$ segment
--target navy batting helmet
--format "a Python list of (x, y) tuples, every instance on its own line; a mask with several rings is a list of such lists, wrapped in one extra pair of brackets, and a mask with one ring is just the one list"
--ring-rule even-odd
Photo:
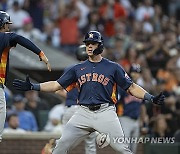
[(138, 64), (132, 64), (130, 68), (130, 72), (129, 70), (130, 73), (133, 72), (141, 73), (141, 66)]
[(0, 11), (0, 28), (4, 26), (3, 25), (7, 23), (8, 24), (12, 24), (11, 20), (10, 22), (10, 18), (9, 14), (3, 11)]
[(79, 61), (83, 61), (87, 60), (88, 56), (86, 52), (86, 46), (84, 45), (80, 45), (77, 50), (76, 53), (76, 57)]
[(90, 42), (94, 42), (99, 43), (99, 44), (98, 48), (93, 51), (93, 54), (96, 55), (101, 54), (102, 53), (104, 48), (103, 43), (103, 39), (100, 33), (101, 32), (95, 31), (89, 31), (85, 36), (85, 38), (83, 42), (85, 43)]

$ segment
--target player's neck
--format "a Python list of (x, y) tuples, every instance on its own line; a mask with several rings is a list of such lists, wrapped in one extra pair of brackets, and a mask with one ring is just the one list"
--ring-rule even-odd
[(100, 55), (95, 55), (89, 56), (89, 61), (94, 62), (100, 62), (102, 60), (102, 56), (99, 54)]

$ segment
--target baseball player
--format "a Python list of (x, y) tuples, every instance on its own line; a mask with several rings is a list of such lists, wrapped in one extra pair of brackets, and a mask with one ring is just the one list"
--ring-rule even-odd
[[(66, 104), (65, 102), (66, 109), (64, 114), (62, 120), (63, 125), (65, 125), (78, 109), (79, 105), (77, 104), (78, 96), (78, 90), (79, 89), (75, 88), (68, 92), (64, 91), (66, 90), (60, 91), (62, 90), (55, 92), (58, 94), (66, 97)], [(96, 143), (95, 145), (96, 132), (92, 133), (85, 139), (85, 153), (88, 154), (96, 154)], [(82, 62), (88, 59), (88, 56), (86, 52), (86, 46), (84, 45), (80, 45), (76, 52), (76, 56), (77, 60), (81, 61)], [(67, 70), (70, 68), (65, 69)]]
[[(132, 138), (138, 138), (139, 136), (139, 134), (140, 120), (143, 121), (146, 116), (145, 112), (141, 112), (145, 109), (144, 103), (143, 105), (142, 100), (135, 97), (129, 94), (125, 93), (125, 91), (123, 91), (119, 89), (119, 90), (121, 94), (121, 98), (119, 102), (117, 104), (117, 111), (125, 136), (125, 137)], [(136, 83), (138, 78), (140, 77), (141, 69), (140, 65), (138, 64), (132, 64), (129, 71), (129, 74), (132, 80)], [(131, 142), (129, 144), (130, 149), (135, 153), (136, 153), (137, 143)], [(140, 113), (142, 118), (140, 119)], [(118, 112), (119, 111), (121, 112)]]
[(49, 71), (51, 71), (51, 68), (47, 58), (43, 52), (35, 45), (29, 40), (23, 37), (12, 32), (9, 32), (9, 24), (12, 24), (11, 20), (10, 22), (10, 17), (6, 12), (0, 11), (0, 41), (1, 39), (0, 48), (0, 118), (0, 140), (1, 142), (4, 125), (6, 113), (6, 106), (4, 90), (3, 89), (6, 81), (7, 75), (6, 73), (8, 69), (9, 53), (9, 52), (11, 48), (16, 46), (16, 44), (19, 44), (24, 47), (32, 51), (39, 56), (40, 60), (42, 60), (47, 66)]
[(165, 97), (162, 93), (156, 96), (150, 94), (142, 88), (133, 82), (121, 66), (118, 64), (102, 57), (101, 53), (103, 52), (103, 40), (100, 33), (97, 31), (89, 31), (85, 36), (84, 42), (86, 46), (86, 51), (88, 55), (88, 60), (85, 61), (74, 66), (64, 73), (58, 80), (54, 81), (50, 81), (37, 84), (31, 83), (28, 76), (25, 81), (17, 79), (13, 80), (13, 86), (18, 90), (26, 91), (29, 90), (34, 90), (48, 92), (54, 92), (58, 90), (65, 89), (68, 91), (77, 85), (79, 89), (78, 103), (80, 107), (68, 122), (65, 127), (61, 137), (58, 141), (53, 151), (53, 154), (66, 154), (73, 148), (77, 145), (92, 132), (96, 131), (110, 135), (110, 146), (116, 151), (123, 154), (133, 154), (125, 143), (119, 143), (119, 138), (124, 138), (124, 136), (114, 105), (117, 101), (117, 85), (132, 95), (140, 99), (143, 99), (156, 104), (162, 105)]

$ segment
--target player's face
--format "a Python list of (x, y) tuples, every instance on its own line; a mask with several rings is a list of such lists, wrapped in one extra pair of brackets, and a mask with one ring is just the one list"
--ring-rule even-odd
[(96, 42), (86, 42), (86, 51), (88, 55), (88, 56), (92, 56), (93, 55), (93, 51), (98, 47), (98, 43)]

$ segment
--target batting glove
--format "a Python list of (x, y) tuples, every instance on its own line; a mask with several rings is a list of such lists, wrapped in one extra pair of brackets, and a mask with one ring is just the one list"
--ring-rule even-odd
[(152, 95), (148, 93), (145, 94), (144, 99), (145, 100), (149, 102), (153, 103), (157, 105), (163, 105), (164, 103), (165, 96), (162, 91), (159, 95), (155, 96)]
[(152, 102), (153, 103), (159, 105), (163, 105), (164, 104), (165, 96), (162, 91), (159, 95), (153, 97)]
[(30, 82), (29, 76), (27, 74), (26, 79), (27, 80), (23, 81), (18, 79), (14, 79), (13, 84), (14, 88), (17, 90), (24, 91), (35, 90), (39, 91), (40, 89), (40, 84), (35, 84)]

